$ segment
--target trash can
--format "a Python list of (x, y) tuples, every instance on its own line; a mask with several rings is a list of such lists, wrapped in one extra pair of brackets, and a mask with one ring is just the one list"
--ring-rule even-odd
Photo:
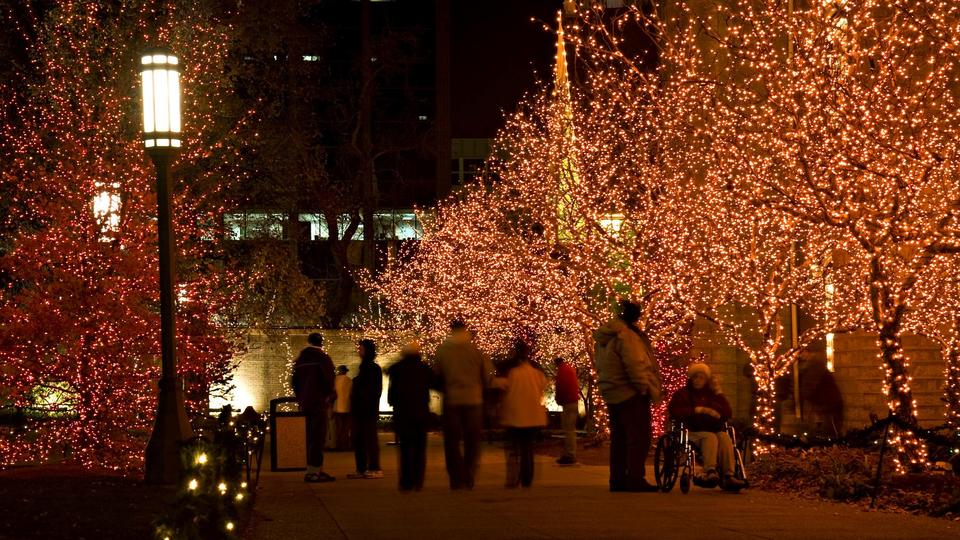
[(297, 471), (306, 469), (306, 426), (305, 415), (296, 408), (292, 410), (279, 410), (281, 405), (291, 403), (296, 404), (296, 397), (282, 397), (270, 401), (270, 431), (271, 453), (271, 471)]

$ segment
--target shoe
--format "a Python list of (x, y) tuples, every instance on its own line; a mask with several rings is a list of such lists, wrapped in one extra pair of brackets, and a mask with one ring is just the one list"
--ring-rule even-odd
[(702, 487), (709, 489), (715, 488), (719, 483), (720, 479), (718, 474), (715, 470), (711, 469), (704, 474), (702, 481)]
[(563, 466), (570, 465), (574, 465), (578, 463), (577, 459), (574, 456), (564, 455), (557, 459), (556, 462), (559, 465)]
[(375, 470), (373, 471), (366, 471), (364, 474), (364, 478), (369, 479), (380, 479), (384, 478), (384, 473), (380, 470)]
[(659, 490), (658, 486), (649, 483), (644, 480), (640, 485), (630, 487), (627, 491), (634, 492), (641, 492), (645, 493), (654, 492), (658, 492)]
[(348, 473), (347, 476), (348, 479), (362, 479), (366, 478), (366, 474), (363, 472), (357, 471), (353, 471), (355, 472)]
[(323, 472), (317, 473), (308, 473), (304, 475), (304, 482), (311, 483), (323, 483), (335, 481), (335, 477)]
[(739, 479), (732, 475), (725, 475), (722, 486), (724, 490), (738, 492), (748, 486), (744, 480)]

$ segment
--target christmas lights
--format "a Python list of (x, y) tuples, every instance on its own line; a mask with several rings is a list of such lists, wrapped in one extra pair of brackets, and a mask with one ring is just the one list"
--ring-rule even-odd
[(112, 3), (69, 1), (57, 2), (41, 19), (27, 8), (24, 21), (11, 14), (5, 19), (27, 45), (31, 63), (23, 71), (21, 92), (5, 91), (0, 121), (0, 158), (4, 166), (2, 183), (13, 185), (18, 196), (2, 228), (13, 232), (10, 248), (0, 259), (0, 270), (9, 278), (0, 294), (0, 384), (12, 405), (45, 417), (50, 409), (32, 398), (34, 388), (57, 385), (69, 394), (70, 416), (36, 421), (0, 437), (0, 467), (17, 462), (67, 458), (87, 467), (105, 467), (132, 473), (139, 470), (155, 406), (159, 356), (157, 258), (153, 173), (139, 139), (137, 72), (141, 53), (148, 45), (165, 44), (176, 50), (183, 64), (183, 152), (172, 167), (177, 186), (174, 207), (181, 291), (177, 324), (180, 375), (185, 382), (188, 409), (194, 413), (206, 412), (209, 388), (230, 378), (233, 337), (218, 323), (218, 312), (237, 301), (229, 292), (238, 279), (216, 263), (219, 244), (204, 239), (221, 237), (217, 223), (223, 210), (222, 188), (227, 187), (239, 146), (233, 125), (223, 118), (231, 87), (224, 71), (230, 29), (196, 2), (128, 0)]

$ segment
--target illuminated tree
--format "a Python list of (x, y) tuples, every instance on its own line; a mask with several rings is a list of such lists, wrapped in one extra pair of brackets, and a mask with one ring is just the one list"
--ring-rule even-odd
[[(647, 158), (655, 140), (653, 105), (621, 102), (606, 72), (590, 76), (580, 85), (571, 85), (567, 77), (565, 33), (560, 25), (555, 78), (551, 89), (527, 99), (507, 121), (496, 143), (495, 158), (487, 164), (491, 175), (440, 207), (433, 218), (424, 220), (425, 237), (406, 257), (398, 258), (370, 287), (384, 297), (388, 312), (400, 326), (416, 325), (426, 336), (440, 336), (450, 318), (461, 317), (479, 331), (479, 343), (490, 352), (503, 351), (519, 328), (536, 335), (542, 358), (561, 356), (576, 360), (586, 381), (592, 380), (593, 331), (611, 317), (616, 300), (623, 297), (644, 298), (650, 309), (641, 324), (654, 335), (660, 357), (671, 359), (667, 382), (675, 390), (684, 380), (686, 354), (676, 354), (677, 348), (689, 350), (689, 335), (677, 330), (689, 313), (669, 301), (666, 295), (654, 302), (654, 270), (653, 222), (647, 218), (657, 196), (654, 175), (644, 193), (631, 192), (638, 182), (623, 182), (657, 169)], [(656, 75), (642, 72), (630, 82), (648, 90), (656, 85)]]
[[(679, 2), (678, 15), (663, 25), (675, 38), (665, 57), (686, 98), (678, 109), (688, 113), (687, 129), (702, 143), (702, 150), (681, 155), (684, 159), (712, 153), (706, 177), (767, 208), (805, 223), (818, 233), (799, 242), (808, 259), (829, 251), (835, 289), (860, 302), (836, 305), (878, 336), (879, 360), (885, 371), (883, 386), (891, 414), (910, 423), (917, 422), (907, 360), (901, 341), (905, 314), (919, 301), (916, 282), (936, 256), (959, 252), (957, 208), (960, 203), (957, 144), (958, 129), (957, 81), (960, 54), (954, 39), (960, 29), (960, 8), (951, 1), (899, 1), (815, 2), (795, 12), (781, 2), (717, 1), (708, 15), (698, 11), (693, 2)], [(920, 467), (926, 452), (908, 429), (894, 435), (902, 466)]]
[(22, 411), (51, 418), (29, 422), (0, 438), (0, 465), (66, 457), (87, 467), (106, 467), (127, 471), (139, 469), (154, 410), (159, 351), (158, 277), (153, 173), (139, 139), (138, 57), (147, 45), (169, 44), (182, 60), (184, 95), (184, 150), (172, 167), (177, 184), (174, 215), (179, 255), (178, 355), (190, 411), (205, 412), (210, 387), (228, 381), (234, 342), (218, 320), (218, 311), (237, 300), (224, 291), (235, 290), (237, 280), (218, 264), (222, 209), (221, 187), (234, 175), (236, 141), (230, 131), (245, 114), (231, 109), (229, 82), (223, 71), (230, 35), (205, 2), (130, 0), (113, 3), (63, 1), (39, 15), (29, 7), (4, 8), (7, 22), (27, 45), (30, 62), (20, 74), (24, 82), (18, 92), (0, 92), (5, 99), (0, 115), (0, 158), (3, 164), (2, 185), (16, 187), (16, 204), (9, 208), (4, 229), (17, 231), (0, 260), (0, 272), (8, 276), (0, 298), (0, 387), (5, 401)]

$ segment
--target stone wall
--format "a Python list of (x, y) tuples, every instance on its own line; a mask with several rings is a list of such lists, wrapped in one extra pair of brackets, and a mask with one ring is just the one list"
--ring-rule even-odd
[[(298, 353), (306, 344), (307, 329), (268, 333), (251, 333), (248, 337), (248, 350), (240, 359), (234, 382), (236, 387), (228, 402), (239, 408), (251, 405), (259, 411), (267, 410), (271, 399), (292, 394), (289, 388), (290, 366)], [(874, 337), (864, 333), (835, 336), (835, 371), (833, 375), (844, 402), (841, 431), (861, 427), (870, 423), (870, 415), (886, 416), (886, 406), (882, 391), (882, 372), (879, 366)], [(752, 382), (748, 374), (749, 358), (741, 351), (731, 346), (715, 345), (722, 341), (707, 322), (698, 322), (695, 328), (693, 355), (703, 353), (731, 403), (736, 418), (746, 421), (750, 418), (752, 398)], [(921, 423), (928, 426), (942, 423), (944, 410), (942, 401), (943, 367), (939, 348), (930, 341), (914, 336), (904, 337), (904, 343), (911, 365), (914, 393)], [(359, 360), (356, 351), (355, 334), (341, 331), (324, 331), (325, 347), (336, 365), (347, 364), (351, 376), (356, 376)], [(780, 402), (779, 413), (782, 430), (787, 433), (800, 433), (817, 427), (821, 420), (804, 410), (797, 419), (793, 400)], [(386, 370), (397, 358), (397, 351), (382, 351), (377, 362)], [(384, 393), (381, 402), (381, 410), (390, 410)], [(439, 410), (439, 397), (434, 395), (433, 409)], [(211, 406), (220, 407), (223, 400), (211, 400)], [(830, 432), (830, 426), (821, 426), (825, 432)]]
[[(251, 332), (247, 337), (247, 351), (240, 357), (234, 379), (235, 389), (227, 401), (235, 407), (243, 408), (249, 405), (260, 411), (268, 411), (270, 399), (292, 395), (290, 387), (290, 368), (297, 355), (307, 344), (307, 335), (313, 330), (288, 330), (267, 333)], [(331, 357), (335, 365), (348, 365), (350, 377), (356, 376), (359, 363), (355, 339), (348, 333), (340, 331), (321, 330), (325, 340), (325, 349)], [(380, 366), (384, 367), (395, 361), (395, 355), (388, 352), (379, 359)], [(224, 401), (214, 399), (210, 404), (214, 407), (220, 407)], [(381, 404), (386, 405), (385, 392)]]
[[(887, 413), (886, 402), (882, 392), (883, 371), (877, 356), (876, 337), (865, 333), (838, 336), (835, 340), (835, 377), (844, 399), (844, 425), (848, 427), (862, 426), (869, 423), (871, 414), (883, 418)], [(933, 342), (917, 336), (905, 336), (903, 340), (906, 354), (910, 361), (910, 373), (913, 379), (912, 386), (918, 410), (918, 418), (922, 425), (930, 426), (942, 423), (944, 418), (944, 406), (941, 400), (943, 385), (943, 364), (940, 350)]]
[[(871, 415), (882, 418), (888, 413), (882, 390), (882, 372), (877, 356), (876, 337), (865, 333), (835, 336), (834, 378), (843, 400), (842, 426), (836, 426), (841, 432), (870, 424)], [(722, 388), (730, 401), (736, 417), (743, 420), (749, 419), (752, 396), (752, 386), (747, 367), (749, 360), (743, 352), (728, 346), (719, 346), (720, 339), (707, 323), (698, 323), (695, 329), (694, 354), (704, 352), (712, 369), (720, 378)], [(912, 385), (920, 423), (926, 427), (943, 423), (944, 406), (941, 400), (943, 387), (943, 363), (940, 350), (933, 342), (917, 336), (906, 336), (903, 340), (906, 352), (911, 364)], [(796, 417), (793, 399), (779, 403), (779, 413), (782, 430), (787, 433), (802, 433), (824, 419), (816, 418), (808, 411), (801, 411), (801, 418)], [(821, 426), (826, 433), (831, 431), (831, 426)]]
[[(239, 359), (234, 379), (235, 390), (225, 399), (211, 399), (211, 408), (218, 408), (228, 402), (237, 409), (252, 406), (259, 411), (268, 411), (270, 399), (293, 395), (290, 386), (291, 366), (297, 355), (307, 344), (307, 335), (315, 330), (292, 329), (267, 333), (251, 332), (247, 337), (248, 349)], [(356, 333), (333, 330), (319, 330), (325, 341), (324, 347), (336, 366), (347, 365), (350, 377), (357, 376), (360, 361), (356, 348)], [(377, 362), (384, 371), (398, 359), (398, 351), (380, 350)], [(387, 400), (387, 381), (384, 377), (384, 391), (381, 398), (381, 410), (386, 411), (390, 410)], [(433, 409), (439, 409), (438, 397), (434, 396)]]

